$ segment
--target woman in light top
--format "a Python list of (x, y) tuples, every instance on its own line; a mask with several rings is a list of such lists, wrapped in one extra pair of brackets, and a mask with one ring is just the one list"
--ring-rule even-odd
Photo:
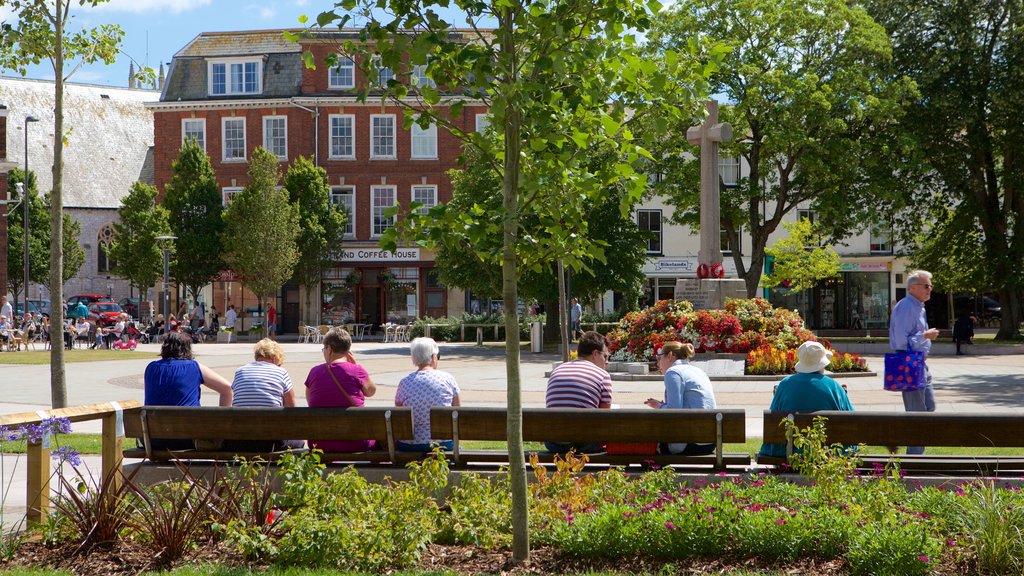
[[(650, 397), (644, 404), (657, 409), (669, 408), (674, 409), (716, 409), (716, 403), (710, 379), (704, 371), (689, 364), (688, 360), (695, 354), (693, 344), (673, 341), (666, 343), (655, 352), (659, 371), (665, 375), (665, 401), (660, 401)], [(670, 443), (659, 445), (659, 452), (686, 455), (704, 455), (714, 453), (715, 444)]]
[[(265, 337), (254, 346), (254, 361), (237, 369), (232, 384), (233, 397), (232, 407), (292, 407), (296, 405), (294, 388), (288, 372), (282, 367), (285, 357), (279, 343)], [(265, 452), (293, 448), (303, 448), (304, 440), (256, 441), (246, 440), (244, 441), (233, 441), (227, 444), (229, 448), (240, 451)]]
[(425, 452), (432, 450), (435, 445), (447, 450), (453, 449), (453, 443), (451, 439), (438, 441), (431, 438), (430, 421), (430, 409), (435, 406), (460, 406), (459, 388), (454, 377), (448, 373), (436, 369), (440, 355), (438, 346), (432, 338), (414, 338), (410, 345), (411, 359), (418, 369), (402, 379), (397, 388), (395, 402), (396, 406), (409, 406), (413, 409), (414, 439), (397, 441), (397, 448), (402, 451)]

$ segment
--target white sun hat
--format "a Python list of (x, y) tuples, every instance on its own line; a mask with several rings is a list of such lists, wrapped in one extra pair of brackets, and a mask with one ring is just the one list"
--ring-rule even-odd
[(795, 366), (796, 373), (807, 373), (822, 372), (829, 364), (833, 354), (831, 350), (826, 349), (820, 342), (812, 341), (807, 341), (800, 346), (797, 352), (798, 361)]

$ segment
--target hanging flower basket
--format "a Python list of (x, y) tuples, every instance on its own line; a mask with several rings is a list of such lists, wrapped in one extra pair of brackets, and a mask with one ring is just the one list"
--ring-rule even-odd
[(378, 282), (388, 288), (390, 288), (395, 282), (395, 276), (390, 270), (386, 270), (378, 274)]
[(354, 270), (348, 274), (345, 279), (345, 282), (348, 286), (353, 287), (357, 285), (361, 280), (362, 275), (360, 271)]

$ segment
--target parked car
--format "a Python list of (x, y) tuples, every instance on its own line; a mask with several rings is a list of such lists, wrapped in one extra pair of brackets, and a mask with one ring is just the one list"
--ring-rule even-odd
[(116, 302), (110, 301), (98, 302), (89, 306), (89, 313), (88, 320), (95, 323), (101, 327), (109, 327), (116, 323), (118, 318), (123, 312), (122, 308)]
[[(29, 299), (28, 304), (28, 308), (30, 312), (39, 314), (40, 313), (46, 316), (50, 316), (50, 304), (48, 300), (33, 299)], [(23, 314), (24, 305), (23, 301), (19, 299), (16, 304), (15, 312), (17, 316), (21, 317)]]
[(78, 294), (67, 299), (69, 309), (74, 308), (81, 300), (87, 307), (98, 302), (114, 302), (110, 296), (102, 294)]
[(140, 298), (122, 298), (118, 303), (124, 311), (138, 321), (140, 318)]

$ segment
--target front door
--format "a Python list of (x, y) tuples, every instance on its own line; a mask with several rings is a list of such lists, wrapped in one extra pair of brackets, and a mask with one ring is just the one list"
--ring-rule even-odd
[(381, 288), (378, 286), (362, 286), (361, 303), (361, 315), (360, 322), (373, 325), (375, 327), (381, 323), (381, 307), (382, 303), (381, 294)]

